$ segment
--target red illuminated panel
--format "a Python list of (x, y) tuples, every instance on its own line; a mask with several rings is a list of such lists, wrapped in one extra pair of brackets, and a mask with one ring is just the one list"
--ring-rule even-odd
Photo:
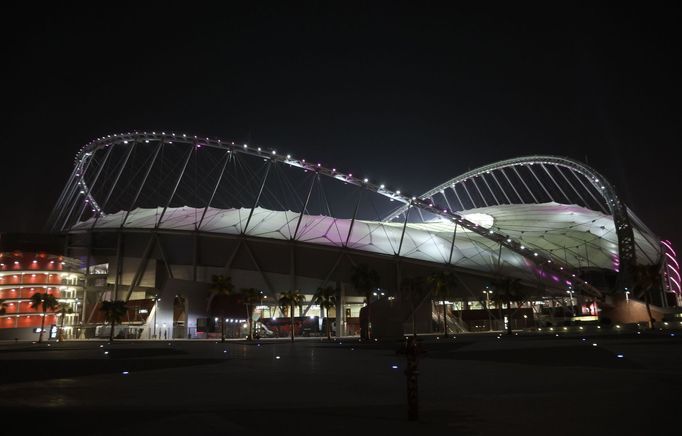
[(0, 328), (14, 328), (15, 326), (16, 318), (14, 317), (3, 317), (1, 318), (0, 319)]
[(13, 274), (11, 275), (7, 275), (0, 277), (0, 285), (15, 284), (20, 284), (21, 282), (21, 275), (17, 274)]
[(20, 298), (20, 292), (16, 289), (11, 288), (13, 289), (4, 289), (0, 290), (0, 299), (7, 299)]
[(30, 273), (32, 274), (24, 274), (24, 283), (27, 284), (41, 284), (46, 282), (48, 277), (44, 274), (36, 274)]

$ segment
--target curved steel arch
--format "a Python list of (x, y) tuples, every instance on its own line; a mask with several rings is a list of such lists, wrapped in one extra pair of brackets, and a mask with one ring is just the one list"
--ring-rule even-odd
[[(153, 165), (159, 150), (166, 144), (184, 144), (190, 146), (190, 151), (195, 147), (210, 147), (223, 150), (227, 153), (242, 154), (258, 157), (273, 163), (282, 163), (329, 178), (357, 186), (363, 189), (404, 204), (399, 210), (403, 212), (413, 208), (440, 216), (453, 223), (496, 243), (521, 256), (541, 270), (551, 272), (571, 283), (582, 286), (585, 291), (596, 296), (602, 296), (601, 292), (571, 272), (573, 267), (547, 254), (529, 250), (521, 242), (512, 240), (508, 236), (490, 229), (486, 229), (469, 220), (449, 207), (439, 206), (428, 200), (428, 195), (413, 197), (371, 182), (367, 179), (340, 172), (335, 169), (279, 153), (275, 150), (249, 146), (212, 138), (162, 132), (132, 132), (130, 133), (109, 135), (94, 140), (82, 147), (76, 155), (74, 169), (68, 182), (58, 200), (49, 222), (53, 231), (68, 231), (72, 217), (82, 195), (81, 211), (89, 204), (96, 220), (103, 216), (106, 204), (99, 204), (92, 194), (92, 187), (86, 184), (85, 174), (97, 151), (108, 149), (105, 156), (115, 147), (128, 147), (128, 153), (121, 169), (116, 178), (120, 176), (134, 147), (138, 144), (157, 143), (156, 153), (139, 190), (144, 186), (149, 171)], [(547, 163), (559, 162), (565, 165), (571, 164), (581, 171), (593, 175), (594, 183), (605, 182), (602, 189), (608, 193), (608, 199), (612, 202), (615, 212), (624, 209), (610, 184), (595, 171), (589, 172), (577, 162), (555, 157), (530, 157), (510, 160), (480, 168), (459, 177), (430, 191), (434, 193), (446, 186), (456, 182), (499, 167), (523, 164), (528, 161)], [(632, 230), (625, 214), (623, 224), (623, 232), (629, 229), (630, 241), (633, 241)], [(155, 228), (157, 228), (170, 202), (169, 198)], [(82, 213), (75, 216), (76, 222), (82, 217)], [(182, 172), (176, 183), (176, 187), (182, 177)], [(99, 170), (95, 176), (95, 182), (99, 177)], [(108, 201), (110, 193), (103, 203)], [(631, 252), (634, 260), (634, 248)]]
[[(130, 133), (109, 135), (90, 142), (81, 148), (74, 158), (75, 167), (65, 189), (60, 196), (48, 224), (52, 231), (63, 231), (70, 220), (70, 216), (62, 217), (63, 213), (60, 209), (69, 201), (69, 197), (73, 198), (77, 187), (79, 193), (84, 196), (97, 212), (104, 212), (84, 180), (85, 173), (94, 153), (103, 149), (121, 145), (132, 147), (139, 143), (146, 143), (157, 142), (161, 145), (168, 144), (183, 144), (195, 146), (219, 148), (231, 153), (253, 156), (315, 172), (321, 175), (363, 188), (393, 200), (409, 204), (411, 199), (399, 190), (394, 191), (370, 182), (366, 179), (344, 173), (317, 163), (308, 162), (304, 159), (298, 159), (277, 152), (273, 149), (265, 149), (212, 138), (162, 132), (132, 132)], [(60, 218), (65, 218), (61, 225)]]
[[(626, 206), (620, 200), (613, 185), (602, 175), (592, 168), (576, 160), (567, 157), (536, 155), (505, 160), (486, 165), (460, 175), (443, 183), (420, 195), (420, 199), (429, 199), (448, 188), (452, 189), (468, 180), (487, 174), (491, 174), (495, 171), (522, 166), (540, 165), (546, 170), (543, 165), (551, 165), (566, 168), (583, 176), (602, 197), (609, 212), (613, 218), (618, 240), (619, 258), (621, 267), (620, 272), (624, 285), (629, 282), (629, 267), (636, 264), (636, 257), (634, 233)], [(388, 221), (397, 215), (405, 213), (406, 206), (397, 209), (383, 220)], [(532, 194), (525, 182), (521, 179), (526, 188)], [(488, 187), (493, 195), (495, 193)], [(557, 188), (562, 189), (557, 183)], [(517, 190), (512, 184), (513, 190)]]

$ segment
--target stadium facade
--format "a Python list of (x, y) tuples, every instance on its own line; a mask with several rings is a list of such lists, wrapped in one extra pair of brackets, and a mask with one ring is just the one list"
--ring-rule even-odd
[[(271, 321), (282, 314), (275, 303), (281, 291), (301, 290), (307, 298), (298, 315), (317, 319), (323, 315), (311, 298), (319, 287), (331, 286), (337, 289), (337, 308), (331, 312), (337, 334), (357, 334), (364, 297), (352, 284), (352, 272), (360, 264), (378, 271), (381, 282), (374, 293), (378, 301), (396, 298), (405, 278), (426, 276), (435, 271), (450, 271), (458, 281), (446, 307), (454, 329), (500, 328), (503, 316), (511, 316), (511, 304), (488, 294), (504, 280), (513, 280), (518, 309), (528, 309), (535, 322), (568, 311), (574, 318), (594, 316), (623, 300), (636, 302), (640, 281), (637, 271), (644, 266), (656, 267), (661, 279), (652, 295), (662, 315), (680, 302), (679, 270), (672, 245), (656, 236), (619, 198), (613, 186), (597, 171), (572, 159), (550, 156), (531, 156), (494, 163), (463, 174), (421, 194), (407, 192), (404, 187), (341, 170), (321, 162), (299, 158), (278, 150), (171, 132), (136, 132), (104, 136), (85, 145), (75, 157), (73, 170), (49, 219), (49, 231), (66, 235), (65, 254), (81, 260), (86, 284), (79, 317), (85, 335), (92, 334), (98, 306), (102, 300), (153, 301), (136, 331), (137, 337), (157, 336), (162, 328), (166, 337), (205, 337), (210, 323), (211, 278), (218, 273), (232, 277), (236, 289), (254, 287), (263, 293), (257, 316)], [(464, 322), (463, 311), (478, 310), (484, 315), (479, 321)], [(241, 325), (243, 316), (236, 313), (227, 319)], [(428, 317), (438, 315), (428, 299)], [(430, 330), (428, 319), (422, 330)]]

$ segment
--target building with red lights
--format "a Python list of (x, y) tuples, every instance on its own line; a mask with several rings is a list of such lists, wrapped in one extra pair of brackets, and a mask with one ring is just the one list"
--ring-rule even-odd
[[(79, 268), (78, 260), (57, 255), (19, 251), (0, 253), (0, 339), (36, 339), (42, 324), (42, 316), (46, 318), (44, 322), (46, 333), (57, 328), (61, 328), (63, 337), (68, 338), (77, 336), (76, 329), (80, 321), (79, 311), (83, 294), (83, 284), (84, 274)], [(47, 293), (55, 296), (59, 304), (57, 309), (48, 311), (44, 316), (40, 307), (32, 308), (31, 297), (37, 293)]]

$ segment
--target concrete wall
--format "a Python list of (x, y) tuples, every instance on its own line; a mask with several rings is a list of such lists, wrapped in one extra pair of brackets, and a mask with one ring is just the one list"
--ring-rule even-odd
[[(4, 328), (0, 329), (0, 340), (9, 340), (11, 341), (15, 339), (22, 340), (37, 341), (39, 337), (39, 333), (33, 333), (33, 327), (29, 328)], [(43, 341), (47, 341), (49, 334), (49, 330), (50, 326), (46, 325), (46, 330), (43, 336)]]
[[(412, 310), (410, 304), (403, 304), (400, 299), (392, 300), (385, 299), (372, 303), (371, 309), (372, 335), (375, 338), (387, 339), (392, 338), (399, 338), (413, 333), (412, 315)], [(430, 299), (426, 299), (415, 309), (415, 318), (416, 332), (419, 334), (432, 332), (432, 326), (431, 303)], [(366, 307), (361, 310), (365, 313)], [(364, 318), (361, 314), (361, 323)]]
[[(621, 323), (623, 324), (640, 322), (649, 323), (649, 318), (644, 301), (632, 299), (627, 300), (623, 297), (613, 298), (611, 305), (602, 308), (602, 316), (610, 319), (614, 323)], [(662, 321), (664, 314), (667, 312), (657, 306), (651, 305), (651, 312), (656, 321)]]
[[(127, 293), (127, 288), (131, 283), (142, 259), (137, 257), (125, 257), (123, 260), (122, 271), (120, 285), (126, 287), (125, 290)], [(156, 259), (149, 259), (147, 263), (145, 271), (139, 284), (142, 287), (154, 287), (156, 276)], [(116, 257), (115, 256), (110, 259), (107, 281), (108, 284), (115, 284), (115, 275), (117, 270), (116, 261)]]

